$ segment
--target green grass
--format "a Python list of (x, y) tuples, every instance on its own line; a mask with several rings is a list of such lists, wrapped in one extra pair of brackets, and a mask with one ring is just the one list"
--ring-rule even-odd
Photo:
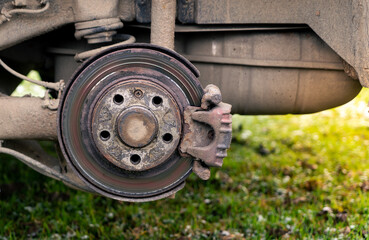
[[(14, 91), (12, 94), (12, 96), (19, 97), (29, 94), (33, 96), (34, 97), (44, 97), (46, 89), (44, 87), (31, 83), (27, 81), (23, 80)], [(41, 80), (40, 74), (37, 71), (33, 70), (29, 72), (27, 76), (35, 80)]]
[(212, 178), (208, 181), (202, 181), (192, 174), (189, 178), (185, 188), (177, 194), (175, 199), (169, 199), (148, 203), (123, 203), (102, 197), (73, 190), (59, 182), (40, 175), (16, 160), (4, 155), (0, 155), (0, 239), (36, 238), (59, 239), (281, 239), (361, 239), (368, 236), (369, 224), (369, 121), (366, 104), (369, 99), (369, 91), (365, 90), (352, 102), (342, 107), (316, 114), (300, 116), (234, 116), (234, 137), (229, 156), (225, 159), (223, 169), (212, 169)]

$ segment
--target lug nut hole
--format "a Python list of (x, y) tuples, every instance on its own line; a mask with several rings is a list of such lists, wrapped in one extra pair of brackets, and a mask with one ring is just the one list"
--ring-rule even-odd
[(163, 101), (161, 97), (157, 96), (155, 96), (152, 101), (154, 105), (158, 105), (162, 104)]
[(165, 143), (170, 143), (173, 139), (173, 135), (169, 133), (167, 133), (163, 135), (162, 138)]
[(110, 133), (107, 131), (102, 131), (100, 134), (100, 136), (101, 140), (106, 141), (110, 138)]
[(132, 156), (131, 154), (130, 160), (132, 164), (136, 165), (140, 163), (141, 161), (141, 157), (139, 155), (135, 154), (133, 154)]
[(119, 104), (118, 105), (123, 103), (124, 99), (124, 97), (122, 95), (118, 94), (116, 94), (113, 99), (115, 104)]

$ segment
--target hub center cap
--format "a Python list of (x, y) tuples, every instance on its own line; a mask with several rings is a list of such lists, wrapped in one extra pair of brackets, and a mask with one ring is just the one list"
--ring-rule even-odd
[(118, 118), (116, 127), (120, 138), (125, 144), (131, 147), (138, 148), (143, 147), (151, 143), (153, 139), (157, 136), (158, 128), (158, 123), (153, 113), (149, 110), (139, 106), (134, 106), (136, 107), (131, 107), (123, 111)]

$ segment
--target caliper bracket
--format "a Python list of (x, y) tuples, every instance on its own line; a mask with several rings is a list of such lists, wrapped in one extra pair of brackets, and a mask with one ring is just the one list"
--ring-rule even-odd
[(209, 167), (221, 167), (223, 163), (223, 159), (227, 156), (227, 150), (230, 146), (232, 135), (232, 130), (231, 105), (221, 102), (221, 97), (219, 89), (214, 85), (208, 85), (205, 89), (205, 93), (202, 100), (202, 107), (196, 107), (190, 106), (185, 109), (184, 116), (185, 127), (184, 128), (184, 135), (180, 147), (181, 154), (187, 154), (195, 158), (195, 160), (193, 171), (202, 179), (207, 180), (210, 176)]

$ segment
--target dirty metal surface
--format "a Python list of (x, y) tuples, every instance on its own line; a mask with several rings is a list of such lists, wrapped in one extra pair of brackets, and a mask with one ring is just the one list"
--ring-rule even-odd
[(202, 99), (202, 103), (201, 107), (188, 106), (185, 110), (184, 117), (185, 132), (180, 147), (181, 152), (189, 154), (199, 161), (202, 161), (200, 163), (196, 163), (193, 170), (202, 179), (207, 180), (210, 176), (209, 167), (221, 167), (223, 163), (223, 159), (227, 156), (227, 150), (230, 146), (232, 138), (232, 130), (231, 105), (221, 102), (222, 98), (219, 88), (214, 85), (208, 85), (205, 89), (205, 93)]
[(57, 140), (57, 111), (54, 111), (47, 108), (45, 100), (40, 98), (32, 97), (13, 97), (5, 96), (0, 98), (0, 139), (6, 140), (7, 139), (27, 139), (50, 140)]
[(176, 17), (176, 0), (152, 0), (151, 9), (151, 30), (150, 43), (154, 44), (171, 49), (174, 49), (174, 32)]
[(194, 17), (195, 11), (195, 0), (178, 0), (178, 4), (177, 15), (178, 20), (183, 23), (194, 23), (195, 21)]
[(14, 17), (9, 21), (1, 24), (0, 29), (0, 51), (6, 48), (17, 44), (26, 40), (54, 30), (66, 24), (74, 22), (76, 16), (73, 11), (73, 1), (58, 0), (50, 1), (50, 6), (48, 10), (43, 13), (35, 15), (28, 15), (20, 14)]
[(212, 84), (219, 86), (222, 93), (223, 101), (231, 104), (233, 113), (252, 115), (277, 114), (303, 114), (312, 113), (339, 106), (352, 100), (360, 91), (362, 87), (359, 82), (352, 79), (345, 74), (342, 58), (311, 30), (297, 30), (293, 29), (281, 31), (280, 30), (272, 31), (267, 29), (263, 31), (239, 32), (176, 33), (176, 39), (187, 38), (184, 42), (176, 41), (177, 51), (194, 63), (201, 73), (200, 80), (203, 85)]
[(75, 24), (75, 30), (76, 28), (75, 37), (79, 40), (83, 38), (87, 39), (89, 44), (93, 44), (106, 42), (110, 42), (113, 40), (113, 36), (118, 32), (115, 30), (122, 28), (123, 24), (119, 18), (108, 18), (104, 19), (94, 20), (89, 21), (79, 22)]
[(197, 0), (194, 17), (196, 24), (241, 24), (245, 23), (254, 24), (307, 24), (341, 57), (352, 66), (354, 67), (357, 72), (362, 85), (368, 87), (369, 85), (369, 57), (367, 53), (369, 48), (368, 41), (369, 15), (369, 0), (346, 0), (342, 1), (332, 0), (321, 0), (301, 1), (279, 0), (262, 1), (258, 0), (219, 0), (213, 1), (201, 0)]
[[(367, 34), (369, 14), (369, 0), (356, 0), (350, 1), (324, 0), (302, 1), (276, 0), (270, 1), (248, 0), (243, 1), (235, 0), (222, 0), (210, 1), (206, 0), (186, 1), (178, 0), (178, 17), (183, 23), (210, 24), (307, 24), (333, 49), (346, 61), (357, 70), (361, 82), (364, 86), (368, 86), (368, 72), (369, 58), (367, 54), (369, 46), (367, 46), (368, 38)], [(61, 0), (50, 1), (50, 7), (46, 12), (36, 16), (19, 15), (2, 25), (0, 29), (0, 50), (20, 42), (53, 30), (69, 23), (97, 19), (127, 16), (123, 21), (132, 21), (134, 14), (138, 22), (147, 23), (151, 22), (151, 1), (147, 0), (133, 1), (129, 0), (113, 1), (106, 1), (96, 0), (92, 2), (88, 0), (69, 1)], [(128, 9), (136, 13), (126, 14)]]
[[(254, 0), (218, 0), (214, 1), (200, 0), (182, 1), (178, 0), (178, 18), (184, 23), (195, 23), (201, 26), (220, 24), (231, 26), (237, 24), (306, 24), (310, 27), (341, 57), (355, 69), (362, 85), (369, 87), (369, 64), (368, 47), (369, 0), (355, 0), (351, 1), (323, 0), (301, 1), (279, 0), (264, 1)], [(74, 1), (68, 0), (52, 0), (47, 11), (36, 16), (29, 16), (20, 14), (0, 26), (0, 49), (4, 49), (31, 38), (51, 31), (66, 24), (71, 23), (96, 19), (122, 17), (124, 21), (132, 21), (135, 15), (138, 22), (147, 23), (151, 22), (151, 1), (147, 0), (133, 1), (134, 0), (109, 1), (93, 0), (95, 1), (83, 0)], [(128, 14), (126, 10), (133, 11)]]
[(117, 131), (122, 142), (127, 145), (133, 148), (140, 148), (146, 146), (153, 141), (153, 140), (157, 135), (158, 130), (158, 126), (157, 119), (151, 111), (142, 107), (138, 106), (134, 106), (127, 109), (121, 113), (118, 117), (116, 124)]
[(227, 155), (226, 151), (230, 146), (232, 135), (232, 130), (231, 125), (232, 121), (230, 113), (231, 109), (231, 105), (223, 103), (222, 103), (208, 111), (201, 111), (201, 108), (190, 107), (186, 108), (192, 113), (190, 115), (194, 125), (198, 123), (206, 124), (212, 127), (212, 131), (209, 131), (207, 135), (212, 141), (209, 145), (205, 146), (195, 146), (198, 144), (200, 145), (199, 139), (195, 139), (198, 135), (198, 131), (193, 132), (194, 136), (192, 146), (185, 147), (183, 150), (192, 156), (202, 160), (207, 166), (214, 167), (221, 167), (223, 163), (223, 160)]
[(150, 0), (136, 0), (134, 4), (135, 4), (135, 14), (136, 20), (140, 23), (150, 23), (151, 21), (151, 9), (152, 1)]
[(100, 152), (111, 162), (115, 165), (124, 169), (140, 171), (147, 170), (160, 165), (170, 157), (176, 149), (180, 139), (181, 127), (181, 114), (176, 101), (167, 90), (160, 86), (146, 80), (127, 80), (108, 89), (103, 90), (105, 94), (98, 101), (92, 113), (92, 131), (93, 139)]
[[(177, 146), (178, 136), (181, 125), (177, 118), (178, 114), (189, 105), (200, 106), (203, 90), (197, 79), (198, 74), (195, 68), (187, 61), (174, 52), (159, 47), (146, 44), (135, 44), (122, 47), (110, 49), (88, 60), (81, 66), (67, 86), (62, 99), (58, 117), (59, 131), (58, 135), (61, 148), (64, 157), (86, 184), (100, 194), (125, 201), (148, 201), (170, 196), (183, 187), (184, 181), (191, 172), (193, 163), (191, 157), (182, 157), (177, 150), (173, 150), (173, 146)], [(129, 122), (129, 114), (133, 114), (142, 119), (156, 119), (157, 123), (147, 128), (148, 138), (142, 137), (145, 147), (135, 143), (134, 128), (127, 131), (120, 129), (116, 122)], [(104, 144), (97, 146), (96, 142), (100, 143), (97, 134), (104, 128), (109, 126), (110, 138), (118, 143), (123, 154), (119, 157), (112, 155), (109, 158), (100, 152), (105, 151)], [(135, 165), (131, 162), (123, 161), (119, 162), (127, 151), (123, 149), (130, 149), (131, 153), (142, 154), (140, 164)], [(145, 149), (156, 149), (161, 149), (159, 154), (153, 154), (154, 158), (146, 159), (144, 154), (149, 153)], [(114, 103), (114, 96), (120, 93), (123, 98), (121, 105)], [(172, 141), (165, 143), (163, 136), (167, 133), (172, 133)], [(153, 100), (157, 95), (161, 97), (161, 105), (155, 106)], [(110, 119), (110, 115), (115, 121), (107, 121), (99, 124), (99, 117)], [(110, 114), (103, 110), (105, 104), (112, 108)], [(143, 165), (148, 161), (152, 161), (151, 165)], [(172, 113), (166, 117), (167, 112)]]

